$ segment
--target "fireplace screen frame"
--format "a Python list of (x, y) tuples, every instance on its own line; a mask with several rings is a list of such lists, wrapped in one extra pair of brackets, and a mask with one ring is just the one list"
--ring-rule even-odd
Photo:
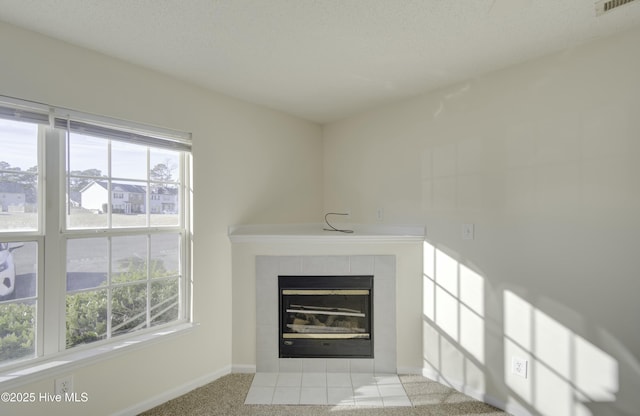
[[(374, 283), (374, 275), (344, 275), (306, 276), (278, 275), (279, 320), (279, 358), (374, 358), (373, 309)], [(320, 327), (312, 325), (303, 325), (301, 330), (292, 331), (291, 314), (297, 312), (301, 314), (318, 315), (326, 319), (328, 315), (337, 320), (345, 320), (341, 325)], [(313, 306), (314, 301), (292, 304), (291, 299), (308, 297), (312, 299), (317, 296), (332, 296), (359, 296), (359, 309), (342, 308), (332, 304), (330, 299), (325, 303)], [(344, 328), (349, 319), (363, 323), (363, 327), (350, 330)]]

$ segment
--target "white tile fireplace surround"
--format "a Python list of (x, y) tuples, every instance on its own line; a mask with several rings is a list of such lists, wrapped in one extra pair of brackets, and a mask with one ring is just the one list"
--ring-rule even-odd
[[(354, 225), (355, 233), (347, 234), (323, 231), (323, 224), (289, 224), (285, 225), (254, 225), (230, 227), (229, 236), (233, 244), (235, 297), (234, 319), (241, 324), (255, 317), (255, 353), (241, 342), (250, 338), (237, 331), (234, 342), (240, 347), (235, 351), (237, 363), (248, 362), (254, 358), (256, 375), (246, 400), (247, 404), (313, 404), (371, 406), (411, 406), (397, 375), (398, 363), (402, 362), (403, 370), (421, 365), (420, 315), (421, 311), (421, 258), (424, 227), (368, 225)], [(278, 279), (279, 275), (298, 276), (373, 276), (373, 358), (279, 358), (279, 300)], [(241, 295), (245, 287), (254, 285), (256, 295), (253, 300)], [(404, 300), (402, 304), (397, 303), (398, 296)], [(398, 345), (399, 336), (404, 340)]]
[[(256, 372), (302, 372), (304, 369), (323, 372), (396, 373), (396, 306), (395, 257), (388, 255), (374, 256), (363, 255), (359, 256), (256, 256)], [(279, 320), (278, 275), (308, 276), (327, 275), (374, 275), (373, 312), (374, 359), (306, 359), (278, 358)]]
[[(322, 404), (400, 406), (411, 406), (396, 374), (396, 275), (395, 255), (359, 255), (355, 256), (256, 256), (256, 307), (257, 343), (256, 376), (247, 398), (247, 404)], [(374, 275), (373, 312), (374, 358), (309, 358), (299, 359), (278, 357), (279, 322), (278, 299), (278, 275), (310, 276), (355, 275)]]

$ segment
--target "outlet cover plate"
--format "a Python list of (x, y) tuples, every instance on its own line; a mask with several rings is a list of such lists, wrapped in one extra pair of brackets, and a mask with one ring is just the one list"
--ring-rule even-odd
[(64, 396), (67, 394), (73, 393), (73, 376), (69, 375), (69, 376), (62, 377), (55, 380), (55, 394)]
[(526, 379), (528, 375), (528, 362), (526, 359), (514, 356), (512, 358), (512, 373), (517, 375)]
[(463, 223), (462, 226), (462, 239), (465, 240), (474, 240), (474, 224), (472, 223)]

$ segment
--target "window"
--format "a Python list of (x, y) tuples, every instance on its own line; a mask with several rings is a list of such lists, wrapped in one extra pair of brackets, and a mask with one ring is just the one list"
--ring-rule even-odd
[(39, 255), (43, 246), (43, 238), (39, 231), (41, 227), (40, 213), (41, 197), (41, 164), (39, 158), (41, 146), (41, 129), (36, 122), (0, 118), (0, 191), (2, 195), (0, 202), (0, 234), (2, 238), (0, 244), (0, 363), (8, 362), (36, 356), (37, 311), (41, 303), (38, 294), (38, 285), (40, 272)]
[[(159, 327), (188, 321), (188, 281), (189, 201), (186, 197), (189, 184), (190, 144), (186, 135), (139, 127), (59, 109), (51, 110), (47, 107), (11, 101), (10, 105), (3, 104), (0, 96), (0, 193), (3, 197), (0, 201), (0, 367), (96, 343), (101, 344)], [(42, 179), (46, 173), (46, 188)]]

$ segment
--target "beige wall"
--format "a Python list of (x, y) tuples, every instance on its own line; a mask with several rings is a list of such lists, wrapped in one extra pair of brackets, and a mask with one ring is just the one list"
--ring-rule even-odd
[[(7, 25), (0, 23), (0, 94), (143, 123), (192, 132), (194, 168), (194, 249), (193, 253), (194, 319), (201, 325), (182, 336), (150, 345), (144, 349), (120, 355), (73, 372), (75, 392), (88, 392), (90, 399), (85, 405), (71, 405), (67, 414), (109, 414), (138, 406), (181, 386), (230, 368), (232, 352), (231, 335), (231, 255), (227, 231), (227, 225), (242, 223), (310, 222), (320, 217), (322, 205), (322, 144), (320, 126), (204, 90), (163, 75)], [(0, 403), (0, 414), (45, 414), (46, 405), (16, 405), (5, 410)], [(53, 392), (53, 379), (19, 387), (18, 391)]]
[[(353, 222), (376, 222), (377, 208), (383, 208), (386, 223), (424, 223), (426, 227), (423, 327), (423, 357), (425, 373), (440, 378), (464, 390), (516, 410), (542, 414), (579, 414), (587, 406), (597, 415), (596, 405), (625, 410), (631, 415), (638, 410), (640, 339), (637, 320), (640, 315), (640, 254), (638, 243), (640, 200), (640, 53), (640, 29), (516, 66), (338, 122), (324, 127), (324, 208), (350, 207)], [(511, 358), (515, 355), (529, 360), (529, 378), (511, 375)], [(475, 240), (461, 240), (461, 223), (475, 223)], [(583, 396), (602, 403), (583, 405), (577, 397)]]
[[(0, 23), (0, 94), (192, 132), (194, 140), (194, 253), (195, 320), (202, 325), (183, 336), (87, 366), (74, 373), (75, 391), (87, 391), (92, 399), (85, 406), (71, 406), (68, 414), (101, 414), (122, 411), (235, 364), (251, 364), (253, 349), (235, 346), (256, 336), (232, 334), (231, 312), (236, 325), (251, 317), (232, 305), (231, 293), (241, 282), (251, 284), (252, 269), (239, 258), (234, 258), (234, 281), (227, 225), (240, 223), (317, 222), (322, 208), (351, 209), (354, 222), (376, 222), (376, 208), (384, 208), (385, 223), (425, 223), (428, 230), (423, 281), (408, 282), (398, 292), (409, 297), (399, 314), (408, 318), (398, 335), (409, 342), (399, 350), (399, 366), (423, 365), (427, 375), (438, 376), (466, 391), (518, 409), (544, 414), (567, 414), (583, 405), (573, 397), (585, 396), (633, 414), (640, 405), (636, 396), (640, 388), (640, 340), (637, 329), (640, 258), (635, 234), (640, 230), (640, 163), (640, 111), (640, 55), (636, 54), (640, 30), (514, 67), (320, 128), (304, 121), (203, 90), (156, 73)], [(513, 354), (529, 360), (529, 379), (517, 378), (508, 371)], [(22, 391), (52, 391), (53, 379), (21, 387)], [(476, 240), (460, 240), (462, 223), (475, 223)], [(46, 408), (22, 405), (9, 408), (10, 414), (36, 414)], [(418, 345), (415, 334), (422, 326), (424, 342)], [(424, 307), (415, 303), (424, 287)]]

